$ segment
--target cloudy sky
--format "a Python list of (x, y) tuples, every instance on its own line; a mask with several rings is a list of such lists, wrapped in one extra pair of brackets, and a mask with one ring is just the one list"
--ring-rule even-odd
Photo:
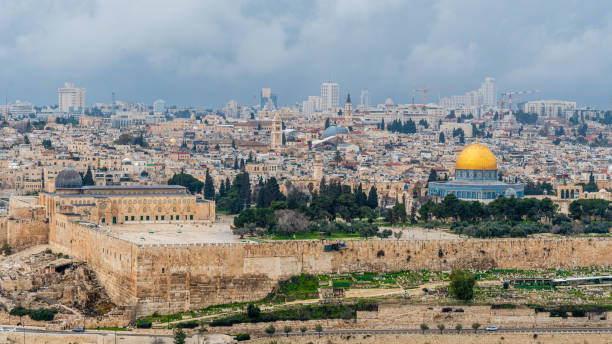
[(500, 90), (540, 89), (539, 98), (575, 100), (581, 105), (593, 105), (609, 108), (612, 97), (612, 2), (608, 0), (570, 1), (557, 0), (525, 1), (455, 0), (423, 1), (363, 0), (269, 0), (244, 1), (162, 0), (2, 0), (0, 15), (0, 90), (3, 98), (28, 100), (38, 104), (57, 104), (57, 89), (67, 80), (87, 89), (87, 104), (110, 102), (113, 89), (120, 100), (149, 103), (163, 97), (169, 104), (219, 107), (232, 98), (244, 104), (252, 104), (259, 88), (271, 87), (282, 104), (292, 104), (318, 92), (322, 81), (331, 80), (340, 83), (342, 98), (350, 91), (355, 102), (361, 89), (369, 89), (375, 104), (389, 97), (399, 103), (411, 102), (415, 87), (456, 86), (449, 90), (429, 92), (429, 100), (478, 88), (484, 76), (495, 76)]

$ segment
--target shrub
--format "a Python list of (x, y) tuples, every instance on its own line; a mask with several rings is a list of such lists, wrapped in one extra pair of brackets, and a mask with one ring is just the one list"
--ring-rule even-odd
[(150, 320), (146, 319), (139, 319), (136, 324), (136, 327), (139, 328), (150, 328), (152, 327), (152, 323)]
[(57, 311), (53, 309), (46, 309), (42, 308), (40, 309), (35, 310), (31, 310), (30, 309), (29, 316), (32, 320), (39, 321), (52, 321)]
[(199, 326), (199, 324), (197, 321), (193, 320), (194, 321), (190, 321), (178, 323), (176, 327), (179, 328), (184, 328), (191, 329), (195, 328)]
[(250, 335), (246, 333), (242, 333), (238, 334), (233, 338), (237, 341), (251, 340), (250, 339)]
[(274, 334), (276, 331), (275, 327), (272, 325), (271, 325), (269, 326), (265, 329), (265, 332), (268, 334)]

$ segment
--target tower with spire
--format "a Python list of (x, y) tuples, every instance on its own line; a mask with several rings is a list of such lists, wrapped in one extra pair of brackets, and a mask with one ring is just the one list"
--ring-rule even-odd
[(345, 103), (344, 114), (345, 115), (347, 119), (352, 119), (353, 110), (352, 105), (350, 94), (349, 92)]

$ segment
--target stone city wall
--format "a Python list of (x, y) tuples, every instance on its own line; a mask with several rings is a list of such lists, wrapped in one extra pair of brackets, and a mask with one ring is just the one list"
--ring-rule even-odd
[(575, 238), (571, 239), (514, 239), (426, 241), (410, 241), (376, 240), (347, 242), (347, 250), (324, 252), (324, 242), (314, 241), (293, 241), (262, 243), (216, 244), (152, 246), (138, 246), (137, 288), (136, 295), (140, 302), (142, 312), (167, 312), (204, 307), (215, 304), (250, 301), (261, 299), (269, 293), (279, 280), (302, 273), (318, 274), (363, 271), (385, 272), (407, 270), (450, 270), (456, 268), (487, 269), (536, 269), (610, 265), (612, 261), (612, 239)]
[(64, 215), (55, 216), (50, 236), (52, 248), (86, 261), (97, 272), (101, 282), (115, 303), (132, 306), (138, 300), (138, 314), (165, 313), (205, 307), (216, 304), (251, 301), (263, 298), (271, 291), (278, 281), (300, 273), (318, 274), (366, 271), (386, 272), (406, 270), (451, 270), (457, 268), (482, 269), (528, 269), (567, 268), (585, 266), (606, 266), (612, 264), (612, 239), (604, 238), (431, 240), (427, 241), (387, 240), (347, 241), (345, 250), (325, 252), (324, 245), (330, 242), (312, 241), (288, 241), (257, 243), (171, 245), (146, 245), (124, 241), (111, 236), (103, 230), (72, 222)]
[(4, 216), (0, 218), (0, 246), (7, 242), (13, 251), (17, 251), (31, 246), (49, 243), (48, 242), (48, 225), (45, 221), (31, 220), (17, 220)]
[(76, 222), (69, 215), (57, 214), (52, 217), (49, 235), (49, 243), (53, 251), (61, 252), (74, 258), (86, 261), (90, 268), (96, 272), (98, 279), (114, 302), (120, 305), (132, 306), (137, 304), (135, 297), (137, 285), (137, 255), (138, 247), (133, 244), (111, 236), (105, 230), (82, 223)]

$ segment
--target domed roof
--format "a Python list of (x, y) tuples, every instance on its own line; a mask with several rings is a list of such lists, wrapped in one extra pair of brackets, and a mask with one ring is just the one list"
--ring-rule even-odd
[(340, 134), (348, 134), (349, 132), (347, 128), (339, 126), (330, 126), (324, 130), (322, 138), (325, 138), (333, 136)]
[(496, 158), (490, 150), (482, 144), (475, 142), (464, 148), (459, 155), (456, 161), (456, 170), (497, 170)]
[(55, 189), (70, 189), (79, 188), (83, 186), (82, 179), (80, 175), (77, 171), (73, 170), (61, 170), (58, 174), (55, 180)]

